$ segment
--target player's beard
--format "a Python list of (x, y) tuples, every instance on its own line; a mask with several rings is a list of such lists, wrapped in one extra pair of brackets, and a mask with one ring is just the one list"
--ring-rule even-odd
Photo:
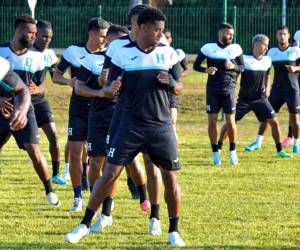
[(24, 37), (26, 36), (24, 36), (20, 38), (19, 41), (21, 45), (25, 48), (31, 48), (33, 45), (33, 41), (29, 41)]
[(222, 38), (222, 42), (224, 45), (228, 45), (232, 44), (232, 39), (228, 39), (225, 37)]

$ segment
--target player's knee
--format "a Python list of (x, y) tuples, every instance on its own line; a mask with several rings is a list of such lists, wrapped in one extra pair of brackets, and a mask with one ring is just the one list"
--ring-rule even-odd
[(59, 147), (58, 138), (57, 134), (54, 130), (53, 133), (50, 134), (49, 137), (48, 136), (50, 146), (55, 147)]

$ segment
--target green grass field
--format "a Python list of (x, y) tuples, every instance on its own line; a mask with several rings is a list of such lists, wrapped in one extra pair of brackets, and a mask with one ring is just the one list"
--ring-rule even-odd
[[(182, 190), (182, 213), (180, 221), (180, 231), (189, 249), (300, 249), (300, 155), (293, 155), (293, 159), (276, 159), (276, 151), (269, 130), (265, 138), (262, 150), (250, 153), (243, 150), (246, 144), (254, 139), (257, 129), (257, 123), (253, 114), (249, 115), (238, 124), (238, 146), (239, 166), (231, 167), (228, 162), (228, 144), (224, 145), (222, 156), (223, 164), (221, 168), (212, 166), (209, 140), (207, 134), (207, 116), (205, 112), (205, 78), (194, 72), (185, 81), (185, 92), (179, 99), (179, 108), (178, 131), (180, 142), (179, 146), (182, 169), (179, 173), (179, 180)], [(115, 200), (115, 208), (113, 212), (114, 225), (98, 235), (90, 235), (74, 246), (64, 241), (64, 235), (79, 223), (84, 212), (72, 213), (68, 212), (71, 206), (73, 194), (70, 185), (64, 187), (53, 185), (62, 202), (62, 206), (58, 208), (48, 207), (43, 188), (25, 152), (19, 150), (12, 138), (4, 149), (0, 157), (0, 249), (166, 249), (168, 222), (165, 203), (161, 197), (161, 221), (163, 229), (163, 237), (152, 237), (147, 235), (148, 225), (148, 217), (140, 211), (138, 201), (130, 199), (123, 172)], [(66, 139), (68, 109), (70, 88), (56, 85), (47, 80), (47, 95), (55, 114), (62, 150)], [(284, 107), (279, 116), (284, 136), (287, 131), (287, 111)], [(41, 133), (41, 147), (49, 164), (51, 163), (45, 134)], [(89, 193), (84, 191), (84, 201), (88, 201)], [(61, 171), (63, 170), (63, 157), (61, 157)], [(291, 153), (291, 147), (286, 150)]]

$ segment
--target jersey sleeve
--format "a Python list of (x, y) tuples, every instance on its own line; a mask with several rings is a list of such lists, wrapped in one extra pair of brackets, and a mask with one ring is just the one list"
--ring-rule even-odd
[(180, 62), (177, 62), (176, 64), (172, 66), (172, 67), (169, 71), (169, 73), (176, 81), (181, 78), (181, 75)]
[(63, 53), (63, 54), (60, 61), (57, 66), (57, 67), (60, 71), (65, 72), (68, 67), (70, 67), (71, 63), (71, 58), (70, 47), (68, 47)]
[(8, 73), (4, 76), (3, 81), (5, 83), (12, 87), (14, 90), (16, 86), (21, 84), (24, 85), (24, 83), (18, 75), (18, 74), (12, 71), (8, 71)]
[(77, 75), (77, 78), (78, 80), (86, 83), (91, 78), (92, 74), (91, 70), (88, 68), (86, 68), (86, 66), (82, 64), (80, 67), (79, 71)]
[(122, 75), (123, 71), (122, 68), (121, 68), (118, 66), (112, 63), (112, 64), (109, 71), (108, 78), (108, 82), (110, 82), (117, 79), (117, 77)]
[(202, 51), (202, 49), (201, 49), (193, 65), (193, 68), (195, 71), (202, 72), (204, 73), (206, 69), (205, 67), (201, 66), (201, 65), (206, 58), (206, 56)]
[(300, 30), (299, 30), (295, 32), (294, 36), (294, 40), (300, 42)]

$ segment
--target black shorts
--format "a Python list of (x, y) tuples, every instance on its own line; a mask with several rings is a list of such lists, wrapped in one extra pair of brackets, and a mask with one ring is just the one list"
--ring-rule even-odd
[(109, 124), (107, 121), (103, 122), (103, 116), (101, 115), (96, 115), (90, 114), (88, 124), (87, 146), (87, 148), (88, 156), (95, 157), (105, 157), (106, 155), (106, 139), (108, 132), (109, 128)]
[(276, 88), (272, 88), (269, 99), (269, 101), (276, 113), (278, 113), (283, 104), (286, 103), (288, 107), (289, 113), (293, 114), (300, 113), (300, 102), (299, 91), (297, 90), (284, 90)]
[(109, 130), (106, 137), (106, 148), (107, 154), (109, 150), (114, 137), (119, 127), (121, 119), (122, 111), (123, 110), (118, 109), (117, 111), (116, 109), (113, 115), (112, 119), (109, 126)]
[(34, 110), (37, 123), (37, 124), (39, 128), (43, 126), (44, 125), (49, 124), (54, 122), (54, 116), (47, 100), (44, 100), (46, 101), (36, 104), (34, 104)]
[(206, 110), (208, 114), (210, 114), (219, 113), (221, 108), (222, 108), (225, 114), (233, 114), (235, 113), (236, 105), (236, 96), (235, 89), (230, 90), (226, 93), (219, 93), (217, 92), (213, 89), (208, 89), (207, 87), (206, 100)]
[(82, 115), (69, 115), (68, 132), (68, 141), (85, 141), (87, 140), (88, 126), (88, 116)]
[(168, 92), (168, 97), (170, 105), (170, 108), (177, 108), (177, 100), (176, 95), (170, 92)]
[(22, 130), (14, 131), (10, 130), (9, 125), (9, 121), (0, 114), (0, 147), (1, 149), (6, 142), (7, 142), (11, 135), (13, 135), (16, 141), (19, 148), (21, 149), (25, 149), (23, 144), (39, 144), (39, 133), (34, 113), (33, 108), (30, 108), (27, 114), (28, 121), (26, 125)]
[(107, 162), (111, 164), (118, 165), (128, 165), (134, 158), (137, 154), (145, 149), (149, 155), (151, 160), (155, 165), (159, 166), (164, 169), (170, 171), (175, 171), (180, 169), (180, 166), (178, 158), (177, 144), (175, 136), (173, 126), (168, 126), (160, 128), (159, 129), (155, 128), (147, 130), (146, 129), (128, 128), (126, 127), (126, 123), (121, 122), (118, 130), (114, 137), (107, 155)]
[(263, 122), (267, 120), (267, 119), (271, 119), (275, 117), (277, 115), (276, 114), (273, 108), (266, 97), (260, 99), (251, 101), (244, 100), (238, 99), (237, 103), (236, 110), (235, 120), (238, 121), (242, 119), (245, 115), (251, 111), (253, 111), (257, 117), (258, 121)]

